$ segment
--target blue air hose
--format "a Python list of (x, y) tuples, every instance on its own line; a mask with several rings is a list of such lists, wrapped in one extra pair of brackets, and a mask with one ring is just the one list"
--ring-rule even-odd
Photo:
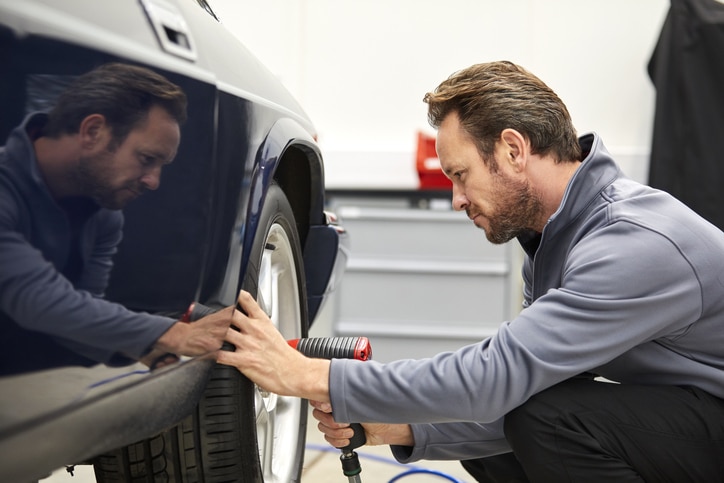
[[(414, 474), (427, 474), (440, 477), (454, 483), (466, 483), (448, 474), (436, 470), (432, 470), (413, 465), (404, 465), (393, 459), (364, 453), (359, 453), (360, 458), (398, 466), (403, 466), (408, 469), (397, 475), (387, 482), (392, 483)], [(319, 445), (310, 443), (306, 445), (306, 449), (326, 452), (337, 452), (339, 449), (326, 445)]]

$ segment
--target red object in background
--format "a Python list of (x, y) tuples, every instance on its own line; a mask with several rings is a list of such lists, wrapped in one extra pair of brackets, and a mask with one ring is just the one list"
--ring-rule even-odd
[(420, 182), (419, 189), (452, 189), (452, 182), (442, 172), (435, 148), (435, 137), (426, 134), (422, 132), (418, 132), (416, 162), (416, 167)]

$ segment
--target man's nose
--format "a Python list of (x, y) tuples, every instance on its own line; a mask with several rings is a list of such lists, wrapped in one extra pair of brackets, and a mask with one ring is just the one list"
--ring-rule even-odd
[(469, 205), (469, 201), (465, 195), (463, 190), (453, 185), (452, 198), (452, 205), (455, 211), (464, 211), (467, 207)]
[(141, 179), (141, 182), (146, 189), (151, 190), (156, 190), (160, 185), (161, 167), (156, 167), (151, 170), (145, 173), (144, 174)]

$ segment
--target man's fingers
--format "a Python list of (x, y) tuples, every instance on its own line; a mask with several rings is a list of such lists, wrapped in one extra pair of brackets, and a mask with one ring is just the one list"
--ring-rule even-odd
[(312, 413), (313, 417), (323, 424), (330, 427), (334, 427), (345, 426), (338, 423), (336, 423), (330, 413), (322, 411), (319, 409), (315, 408)]
[(309, 401), (310, 405), (316, 409), (317, 409), (325, 413), (331, 413), (332, 411), (331, 403), (327, 402), (313, 401)]
[(246, 315), (242, 312), (237, 310), (232, 311), (231, 320), (231, 327), (235, 327), (240, 330), (243, 323), (247, 318)]
[(318, 425), (318, 429), (330, 439), (338, 440), (351, 439), (354, 435), (354, 431), (348, 423), (341, 423), (335, 422), (331, 413), (324, 412), (314, 408), (313, 417), (319, 421)]
[(253, 296), (248, 292), (244, 290), (241, 290), (237, 299), (239, 305), (248, 316), (250, 318), (258, 319), (259, 318), (267, 318), (267, 314), (261, 308), (258, 304)]
[(324, 435), (326, 441), (330, 443), (333, 446), (338, 447), (344, 447), (350, 444), (350, 440), (354, 435), (354, 431), (349, 426), (342, 428), (332, 428), (325, 426), (321, 423), (319, 423), (318, 428)]
[(236, 359), (237, 356), (235, 352), (227, 351), (218, 351), (216, 359), (217, 363), (226, 365), (239, 368), (238, 367)]
[(346, 438), (333, 438), (327, 435), (325, 435), (325, 440), (332, 446), (336, 448), (343, 448), (349, 445), (350, 443), (350, 439)]
[(247, 314), (249, 311), (243, 306), (244, 311), (236, 310), (233, 311), (231, 317), (231, 326), (239, 330), (239, 331), (246, 332), (247, 326), (253, 317)]
[(226, 333), (225, 340), (233, 345), (238, 348), (241, 343), (243, 339), (242, 335), (237, 331), (233, 329), (229, 328)]

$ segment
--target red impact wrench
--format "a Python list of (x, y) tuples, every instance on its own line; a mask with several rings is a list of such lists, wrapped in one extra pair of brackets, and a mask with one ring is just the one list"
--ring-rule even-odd
[[(314, 338), (291, 339), (287, 341), (289, 345), (308, 357), (327, 359), (354, 359), (365, 361), (371, 358), (371, 346), (367, 337), (320, 337)], [(349, 426), (355, 431), (349, 444), (341, 449), (342, 453), (340, 458), (344, 475), (348, 477), (348, 483), (361, 483), (360, 475), (361, 467), (358, 456), (354, 449), (361, 447), (366, 443), (366, 437), (362, 425), (358, 423), (353, 423)], [(217, 311), (194, 301), (189, 307), (180, 320), (187, 322), (191, 322)]]
[[(321, 337), (289, 340), (288, 343), (308, 357), (330, 359), (339, 358), (354, 359), (365, 361), (371, 358), (371, 347), (369, 341), (366, 337)], [(341, 449), (342, 453), (340, 458), (344, 475), (348, 477), (348, 483), (361, 483), (360, 475), (361, 467), (358, 456), (354, 449), (363, 446), (366, 442), (365, 432), (361, 424), (353, 422), (350, 426), (354, 431), (349, 444)]]

